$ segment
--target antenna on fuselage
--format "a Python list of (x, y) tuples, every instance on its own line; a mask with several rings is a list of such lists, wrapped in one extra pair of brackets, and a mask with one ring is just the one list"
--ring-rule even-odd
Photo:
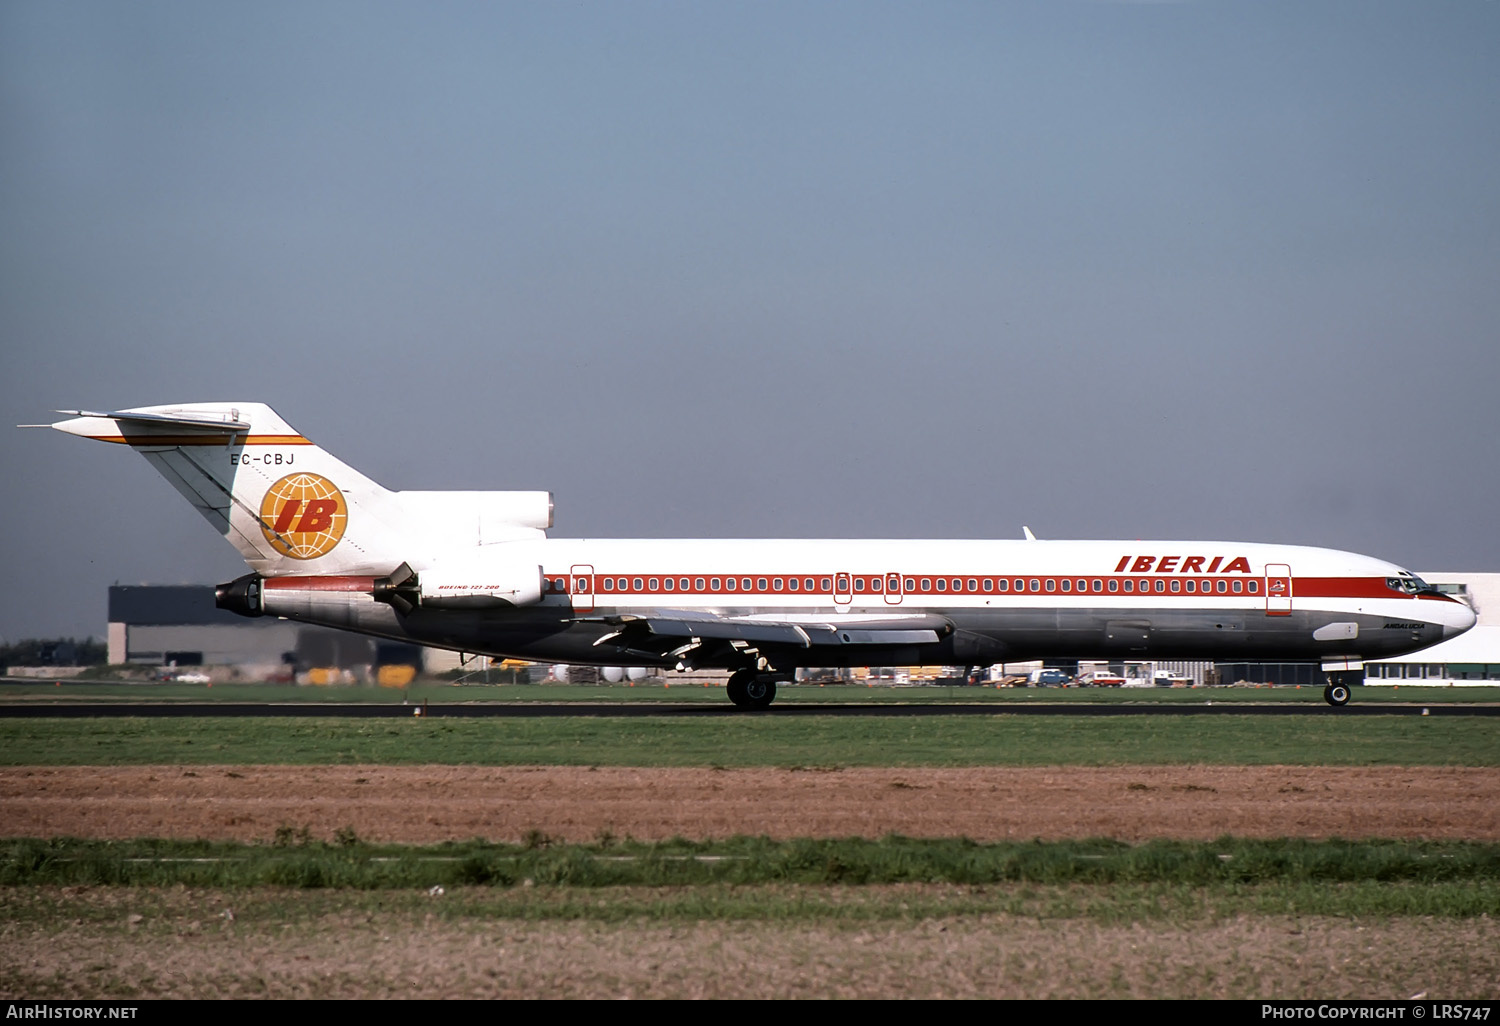
[(1031, 529), (1027, 526), (1023, 526), (1023, 532), (1025, 540), (1032, 541), (1037, 540)]

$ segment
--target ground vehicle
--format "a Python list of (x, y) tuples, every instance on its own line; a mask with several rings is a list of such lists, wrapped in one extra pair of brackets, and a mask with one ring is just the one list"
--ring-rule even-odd
[(1035, 670), (1028, 674), (1027, 681), (1031, 686), (1046, 687), (1066, 687), (1072, 682), (1073, 678), (1062, 670), (1048, 668)]
[[(274, 616), (464, 652), (549, 663), (730, 671), (727, 692), (736, 705), (763, 709), (800, 667), (983, 665), (1046, 659), (1276, 661), (1319, 660), (1332, 679), (1324, 695), (1332, 705), (1347, 703), (1350, 683), (1363, 680), (1363, 661), (1417, 650), (1468, 630), (1476, 620), (1473, 609), (1390, 562), (1332, 549), (1235, 542), (868, 540), (549, 539), (553, 503), (549, 492), (390, 491), (331, 456), (261, 403), (200, 403), (97, 413), (71, 411), (73, 418), (45, 426), (138, 450), (238, 550), (253, 572), (218, 587), (218, 606), (248, 616)], [(1078, 683), (1119, 686), (1121, 678), (1094, 675)]]
[(1095, 686), (1108, 687), (1122, 687), (1126, 682), (1125, 678), (1108, 670), (1089, 670), (1079, 675), (1076, 679), (1076, 686), (1083, 687)]

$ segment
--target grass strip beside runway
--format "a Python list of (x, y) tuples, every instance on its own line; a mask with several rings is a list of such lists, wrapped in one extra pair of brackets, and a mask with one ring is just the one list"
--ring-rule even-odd
[[(1463, 842), (1220, 839), (1208, 842), (1153, 841), (1136, 846), (1108, 840), (979, 844), (967, 841), (902, 838), (774, 841), (764, 838), (644, 843), (605, 838), (594, 844), (560, 844), (538, 834), (519, 846), (476, 841), (425, 846), (367, 844), (348, 832), (335, 843), (315, 842), (288, 829), (274, 844), (168, 841), (11, 840), (0, 844), (0, 886), (72, 886), (398, 890), (465, 887), (522, 888), (541, 886), (572, 888), (954, 884), (973, 887), (1024, 884), (1052, 887), (1111, 885), (1137, 887), (1129, 915), (1160, 915), (1154, 904), (1165, 896), (1168, 908), (1203, 909), (1206, 900), (1246, 899), (1246, 889), (1270, 888), (1250, 904), (1260, 911), (1342, 914), (1469, 916), (1500, 914), (1500, 845)], [(777, 915), (761, 904), (717, 892), (718, 915), (758, 918)], [(627, 902), (614, 915), (641, 915), (639, 904)], [(564, 906), (546, 914), (578, 915)]]
[(0, 765), (319, 765), (374, 764), (625, 766), (910, 767), (1188, 765), (1389, 765), (1486, 767), (1500, 765), (1500, 718), (1287, 716), (992, 717), (971, 715), (902, 718), (733, 716), (712, 719), (551, 717), (518, 719), (168, 718), (0, 719)]

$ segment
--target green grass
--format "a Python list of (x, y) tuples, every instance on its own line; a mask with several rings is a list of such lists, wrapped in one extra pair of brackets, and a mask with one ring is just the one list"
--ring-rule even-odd
[(1030, 716), (792, 717), (727, 715), (722, 717), (363, 718), (52, 718), (0, 720), (0, 765), (429, 764), (470, 765), (767, 766), (790, 767), (873, 766), (983, 766), (1223, 764), (1500, 766), (1500, 717), (1189, 716), (1071, 717)]
[[(691, 703), (728, 704), (723, 687), (675, 683), (585, 686), (548, 684), (527, 685), (416, 683), (405, 689), (368, 686), (321, 687), (252, 683), (204, 684), (78, 681), (4, 682), (0, 687), (0, 704), (41, 700), (72, 701), (228, 702), (401, 704), (405, 702), (456, 703), (478, 702)], [(1322, 705), (1321, 687), (1118, 688), (1010, 688), (943, 686), (881, 686), (800, 684), (780, 687), (777, 704), (974, 704), (1076, 703), (1099, 704), (1305, 703)], [(1355, 689), (1355, 704), (1463, 704), (1500, 702), (1500, 687), (1371, 686)]]
[[(1239, 907), (1279, 913), (1422, 915), (1461, 917), (1500, 914), (1500, 845), (1458, 842), (1253, 840), (1224, 838), (1211, 842), (1155, 841), (1135, 846), (1108, 840), (979, 844), (963, 840), (923, 840), (907, 838), (772, 841), (764, 838), (648, 843), (606, 840), (590, 845), (554, 844), (539, 835), (523, 846), (473, 842), (423, 846), (371, 845), (348, 835), (340, 845), (305, 841), (287, 830), (281, 844), (152, 841), (13, 840), (0, 844), (0, 886), (67, 886), (327, 889), (377, 891), (464, 887), (511, 888), (684, 888), (676, 895), (651, 894), (650, 903), (716, 904), (715, 916), (758, 918), (788, 913), (716, 888), (914, 885), (1033, 886), (1050, 888), (1045, 904), (1063, 915), (1071, 888), (1127, 888), (1129, 897), (1115, 895), (1109, 903), (1133, 915), (1201, 909), (1208, 891), (1217, 905), (1233, 897)], [(598, 915), (596, 905), (562, 902), (545, 911), (552, 916)], [(610, 903), (614, 917), (641, 914), (640, 898)], [(1013, 891), (1004, 896), (1007, 911), (1027, 894)], [(1084, 904), (1098, 904), (1099, 893), (1084, 892)], [(787, 901), (804, 901), (807, 894), (787, 892)]]

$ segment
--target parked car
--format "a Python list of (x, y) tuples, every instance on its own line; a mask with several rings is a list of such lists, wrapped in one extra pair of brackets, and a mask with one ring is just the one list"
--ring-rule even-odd
[(1125, 678), (1110, 671), (1091, 670), (1079, 675), (1076, 681), (1077, 686), (1083, 687), (1087, 686), (1120, 687), (1125, 684)]
[(1044, 687), (1066, 687), (1072, 682), (1073, 678), (1063, 671), (1056, 669), (1039, 669), (1031, 672), (1028, 676), (1028, 683), (1033, 686)]

